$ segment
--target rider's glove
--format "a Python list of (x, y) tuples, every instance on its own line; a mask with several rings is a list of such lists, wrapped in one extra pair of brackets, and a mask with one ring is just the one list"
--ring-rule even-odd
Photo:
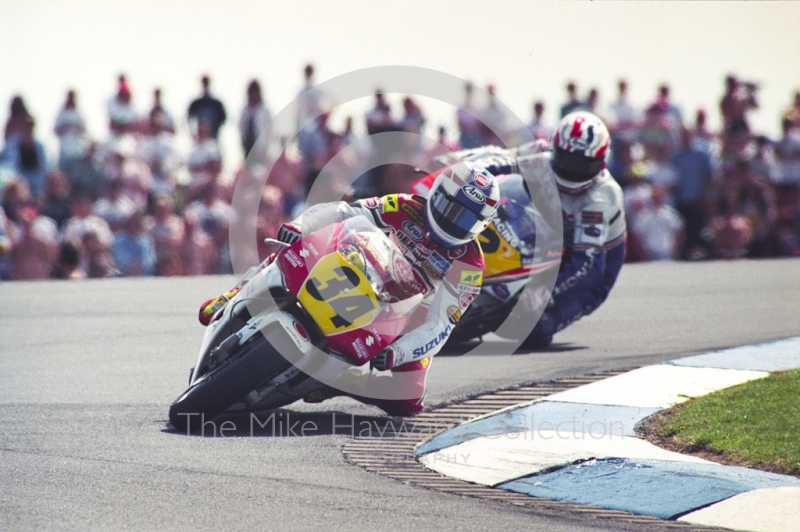
[(404, 363), (401, 351), (392, 347), (388, 347), (382, 351), (371, 360), (371, 366), (375, 369), (381, 371), (390, 370), (403, 364)]
[(300, 227), (292, 223), (283, 223), (279, 228), (277, 234), (277, 239), (282, 242), (289, 244), (293, 244), (303, 236), (302, 231)]

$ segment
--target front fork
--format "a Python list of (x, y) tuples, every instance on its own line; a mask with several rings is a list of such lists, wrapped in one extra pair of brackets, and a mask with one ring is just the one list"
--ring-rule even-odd
[(197, 362), (190, 374), (190, 384), (198, 379), (212, 366), (216, 351), (225, 343), (225, 351), (229, 352), (235, 347), (233, 342), (240, 343), (236, 333), (246, 327), (253, 317), (261, 314), (266, 311), (281, 308), (279, 298), (272, 297), (272, 290), (280, 292), (283, 287), (283, 276), (276, 264), (266, 261), (249, 269), (239, 280), (235, 286), (243, 287), (208, 325)]

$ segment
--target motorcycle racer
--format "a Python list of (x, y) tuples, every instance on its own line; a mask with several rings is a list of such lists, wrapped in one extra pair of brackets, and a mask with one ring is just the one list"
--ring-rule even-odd
[[(377, 406), (391, 414), (412, 414), (422, 410), (426, 376), (432, 356), (440, 350), (461, 315), (480, 291), (485, 267), (482, 252), (476, 238), (490, 223), (496, 211), (499, 198), (499, 189), (492, 174), (467, 162), (458, 162), (443, 170), (436, 178), (427, 199), (416, 195), (396, 194), (359, 200), (352, 203), (336, 202), (316, 205), (291, 222), (283, 224), (278, 231), (278, 240), (291, 244), (306, 235), (329, 225), (357, 216), (364, 216), (387, 234), (413, 267), (413, 280), (405, 287), (423, 295), (424, 311), (415, 315), (407, 333), (398, 338), (370, 362), (375, 369), (395, 373), (414, 372), (414, 379), (402, 379), (414, 387), (407, 395), (413, 395), (414, 399), (377, 399), (355, 396), (360, 401)], [(236, 288), (202, 304), (200, 314), (200, 321), (206, 325), (238, 290)], [(318, 402), (342, 393), (329, 388), (306, 398), (307, 402)]]
[(577, 111), (564, 116), (553, 135), (551, 146), (538, 141), (511, 151), (492, 147), (455, 154), (495, 175), (522, 174), (533, 168), (548, 168), (556, 182), (562, 209), (564, 244), (564, 255), (552, 294), (547, 295), (539, 301), (526, 302), (531, 309), (546, 303), (547, 307), (533, 330), (523, 342), (521, 347), (544, 348), (551, 344), (555, 333), (594, 311), (605, 301), (621, 269), (625, 255), (626, 227), (622, 191), (604, 165), (610, 144), (610, 134), (601, 119), (587, 111)]

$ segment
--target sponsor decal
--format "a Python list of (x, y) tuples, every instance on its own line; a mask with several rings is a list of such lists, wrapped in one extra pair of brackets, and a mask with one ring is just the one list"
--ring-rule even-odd
[(428, 357), (421, 359), (419, 362), (423, 369), (427, 369), (430, 364), (431, 358), (432, 357)]
[(368, 336), (365, 341), (365, 344), (368, 346), (372, 346), (375, 342), (375, 338), (372, 336)]
[(305, 259), (306, 258), (310, 255), (310, 253), (308, 249), (307, 249), (304, 248), (299, 251), (300, 258), (301, 257)]
[(577, 152), (584, 152), (588, 148), (588, 144), (584, 139), (578, 138), (571, 138), (567, 140), (568, 151)]
[(510, 297), (510, 292), (505, 283), (500, 283), (492, 286), (491, 288), (495, 295), (500, 299), (505, 300)]
[(405, 234), (399, 231), (391, 232), (391, 237), (394, 242), (398, 247), (404, 254), (408, 254), (415, 246)]
[(490, 181), (489, 181), (488, 177), (482, 174), (477, 174), (474, 179), (475, 183), (481, 188), (485, 188), (489, 185)]
[[(307, 348), (309, 341), (309, 337), (307, 332), (297, 321), (293, 321), (291, 328), (284, 328), (289, 335), (296, 346), (302, 351)], [(251, 335), (260, 328), (260, 322), (256, 322), (248, 328), (252, 330)], [(254, 324), (256, 327), (252, 328)]]
[(415, 243), (412, 241), (406, 233), (399, 231), (394, 233), (398, 241), (403, 244), (406, 248), (410, 250), (416, 247)]
[(448, 249), (447, 254), (448, 259), (452, 260), (456, 260), (461, 258), (466, 255), (467, 251), (467, 246), (461, 246), (457, 248), (452, 248)]
[(422, 216), (413, 206), (408, 203), (402, 203), (401, 209), (407, 214), (418, 224), (423, 225), (424, 221)]
[(319, 257), (319, 252), (311, 242), (305, 241), (307, 242), (304, 242), (305, 247), (306, 247), (313, 253), (315, 257)]
[(586, 224), (598, 224), (603, 222), (603, 216), (602, 212), (598, 211), (582, 211), (581, 216), (581, 223)]
[(309, 337), (307, 332), (303, 326), (298, 322), (294, 320), (293, 324), (294, 328), (297, 332), (303, 339), (304, 340), (308, 341)]
[(459, 296), (459, 304), (462, 309), (466, 309), (471, 303), (477, 295), (465, 292), (462, 292)]
[(421, 266), (424, 272), (433, 280), (440, 280), (443, 278), (443, 274), (434, 268), (432, 264), (428, 261), (424, 261)]
[(517, 248), (519, 245), (519, 239), (513, 229), (505, 222), (496, 222), (495, 227), (499, 233), (512, 247)]
[(413, 359), (420, 358), (445, 340), (446, 340), (449, 335), (451, 327), (449, 324), (446, 329), (433, 339), (428, 342), (423, 346), (417, 348), (413, 350)]
[(433, 252), (428, 248), (421, 244), (417, 243), (414, 247), (414, 256), (421, 260), (429, 256)]
[(246, 328), (250, 331), (254, 331), (259, 330), (261, 324), (263, 320), (264, 322), (264, 318), (265, 317), (261, 316), (259, 317), (254, 319), (250, 321), (248, 327)]
[(458, 307), (454, 306), (449, 306), (447, 309), (448, 319), (451, 324), (454, 325), (460, 320), (461, 316), (461, 311)]
[(302, 267), (303, 263), (300, 258), (294, 251), (290, 250), (285, 253), (285, 257), (293, 267), (297, 268)]
[(397, 194), (392, 194), (383, 197), (384, 212), (388, 213), (393, 212), (398, 212), (399, 203), (399, 199)]
[(483, 273), (484, 272), (471, 270), (465, 270), (460, 272), (460, 283), (467, 285), (476, 286), (481, 286)]
[(460, 292), (465, 293), (477, 294), (480, 293), (480, 288), (459, 283), (457, 286), (457, 288)]
[(368, 208), (373, 209), (377, 208), (381, 203), (379, 198), (373, 197), (362, 200), (363, 201), (363, 205)]
[(486, 196), (482, 191), (477, 188), (473, 186), (467, 186), (463, 188), (464, 193), (474, 202), (480, 204), (484, 204), (486, 200)]
[(360, 360), (368, 357), (369, 355), (367, 350), (364, 344), (360, 338), (358, 338), (351, 344), (357, 356)]
[(476, 294), (480, 292), (480, 286), (475, 286), (470, 284), (460, 283), (457, 286), (458, 290), (464, 292), (472, 293)]
[(419, 242), (423, 240), (425, 232), (420, 226), (410, 221), (407, 221), (402, 224), (402, 231), (406, 234), (412, 239)]
[(447, 273), (451, 267), (451, 263), (437, 252), (435, 251), (429, 254), (428, 260), (435, 269), (443, 275)]
[(597, 237), (601, 236), (602, 232), (601, 232), (600, 228), (599, 228), (595, 226), (591, 226), (584, 229), (584, 233), (588, 236), (593, 237)]

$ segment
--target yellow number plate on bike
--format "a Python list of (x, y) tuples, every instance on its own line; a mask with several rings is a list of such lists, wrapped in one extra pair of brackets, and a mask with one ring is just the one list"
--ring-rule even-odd
[(372, 322), (380, 309), (380, 305), (372, 287), (363, 271), (349, 263), (337, 252), (321, 258), (313, 268), (298, 295), (298, 300), (326, 336), (345, 332), (362, 327)]
[(500, 233), (492, 223), (484, 232), (479, 235), (478, 240), (484, 254), (485, 266), (485, 277), (488, 278), (504, 273), (522, 268), (522, 258), (520, 252), (512, 246), (509, 243)]

